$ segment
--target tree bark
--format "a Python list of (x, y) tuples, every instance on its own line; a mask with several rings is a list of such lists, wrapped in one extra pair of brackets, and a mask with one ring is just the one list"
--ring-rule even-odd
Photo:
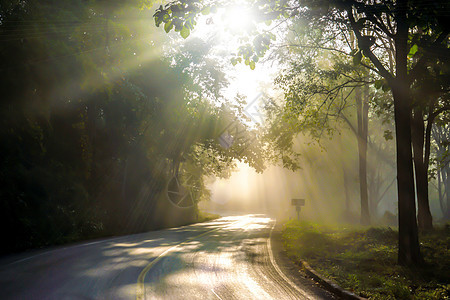
[[(443, 217), (443, 220), (446, 221), (450, 220), (450, 200), (448, 196), (447, 186), (446, 181), (446, 175), (445, 169), (440, 169), (442, 170), (438, 170), (438, 184), (439, 202)], [(442, 186), (444, 186), (444, 189), (442, 189)]]
[(365, 89), (364, 94), (365, 95), (361, 95), (361, 91), (359, 87), (355, 91), (356, 102), (357, 106), (358, 135), (359, 168), (360, 195), (361, 205), (361, 210), (360, 223), (363, 225), (368, 225), (371, 223), (370, 216), (368, 198), (367, 171), (367, 146), (368, 124), (368, 113), (367, 92)]
[(345, 210), (346, 214), (350, 212), (350, 203), (349, 186), (348, 177), (348, 173), (345, 166), (343, 166), (343, 177), (344, 183), (345, 201)]
[[(428, 164), (425, 162), (429, 160), (424, 155), (424, 139), (425, 131), (423, 110), (419, 107), (414, 108), (412, 127), (412, 142), (414, 154), (414, 162), (416, 185), (416, 190), (418, 209), (418, 227), (422, 230), (430, 230), (433, 228), (432, 221), (432, 217), (429, 206), (428, 187)], [(429, 151), (425, 152), (429, 155)]]
[(379, 167), (377, 165), (373, 171), (372, 179), (368, 181), (370, 182), (370, 183), (368, 187), (369, 195), (369, 209), (371, 216), (377, 218), (378, 213), (377, 210), (379, 203), (381, 199), (380, 194), (380, 189), (383, 182), (381, 178)]
[(418, 265), (423, 262), (418, 239), (418, 231), (416, 217), (414, 179), (412, 159), (411, 118), (411, 97), (408, 83), (407, 70), (407, 57), (408, 51), (407, 47), (408, 27), (406, 16), (406, 9), (407, 1), (403, 0), (399, 0), (397, 4), (397, 32), (395, 38), (396, 58), (396, 78), (392, 79), (391, 84), (394, 101), (394, 113), (396, 134), (398, 195), (399, 229), (399, 238), (398, 261), (400, 265)]
[(412, 159), (411, 138), (411, 118), (410, 99), (401, 92), (394, 89), (393, 91), (395, 107), (394, 106), (395, 114), (396, 142), (397, 154), (397, 175), (398, 197), (399, 225), (399, 241), (398, 262), (403, 265), (415, 265), (422, 262), (418, 239), (418, 232), (416, 218), (415, 195)]
[[(449, 161), (448, 163), (440, 167), (437, 172), (438, 178), (438, 184), (439, 202), (440, 206), (443, 216), (444, 221), (450, 220), (450, 194), (449, 187), (448, 175), (450, 175), (449, 168), (450, 170)], [(447, 131), (449, 131), (448, 126), (434, 126), (432, 130), (433, 137), (438, 147), (437, 152), (438, 157), (444, 155), (447, 148), (443, 144), (444, 141), (449, 141), (450, 137)]]
[(444, 214), (444, 219), (446, 220), (450, 220), (450, 174), (448, 166), (442, 171), (444, 171), (446, 175), (446, 179), (444, 183), (446, 198), (446, 204), (447, 202), (446, 210)]

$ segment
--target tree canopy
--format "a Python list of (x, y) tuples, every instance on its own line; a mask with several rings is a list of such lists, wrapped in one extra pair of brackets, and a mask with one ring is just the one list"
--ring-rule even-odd
[[(197, 201), (208, 195), (203, 180), (207, 176), (227, 176), (237, 160), (244, 160), (260, 170), (262, 166), (260, 148), (236, 142), (224, 149), (218, 139), (231, 120), (243, 128), (240, 132), (243, 137), (255, 135), (243, 122), (238, 110), (226, 110), (221, 104), (227, 101), (222, 94), (228, 83), (219, 63), (208, 57), (208, 45), (200, 40), (192, 40), (179, 48), (152, 26), (147, 10), (138, 9), (150, 5), (151, 1), (49, 1), (3, 1), (0, 7), (1, 77), (0, 89), (2, 94), (0, 113), (2, 117), (1, 135), (1, 225), (8, 246), (2, 248), (2, 253), (98, 236), (135, 232), (195, 221)], [(192, 193), (189, 197), (190, 204), (168, 197), (169, 184), (175, 173), (188, 173)]]
[[(340, 0), (332, 1), (250, 1), (250, 5), (256, 12), (255, 21), (279, 20), (278, 22), (300, 22), (312, 32), (319, 31), (324, 34), (312, 43), (301, 46), (319, 49), (330, 49), (352, 56), (353, 64), (360, 64), (368, 70), (375, 79), (375, 87), (392, 91), (396, 138), (399, 226), (399, 262), (403, 264), (420, 264), (422, 259), (420, 254), (417, 229), (413, 164), (413, 144), (418, 187), (426, 185), (427, 154), (422, 156), (424, 144), (421, 140), (427, 139), (420, 127), (413, 129), (416, 119), (423, 124), (423, 101), (441, 104), (444, 99), (440, 96), (448, 93), (449, 84), (448, 63), (449, 49), (448, 45), (449, 25), (447, 21), (448, 1), (427, 2), (419, 1), (367, 1)], [(154, 16), (157, 27), (164, 22), (166, 31), (173, 29), (179, 32), (184, 39), (196, 23), (196, 19), (200, 13), (209, 13), (210, 8), (226, 4), (220, 1), (209, 2), (199, 1), (175, 1), (159, 8)], [(270, 31), (256, 29), (253, 41), (241, 46), (238, 51), (238, 59), (233, 61), (243, 61), (252, 68), (258, 58), (264, 55), (271, 44)], [(430, 222), (429, 213), (420, 214), (427, 211), (428, 199), (423, 198), (423, 192), (418, 192), (419, 213), (419, 222)], [(421, 97), (427, 89), (432, 89), (431, 98)], [(417, 140), (412, 134), (418, 135), (421, 137)], [(430, 145), (426, 142), (425, 153)], [(430, 129), (433, 120), (429, 118)]]

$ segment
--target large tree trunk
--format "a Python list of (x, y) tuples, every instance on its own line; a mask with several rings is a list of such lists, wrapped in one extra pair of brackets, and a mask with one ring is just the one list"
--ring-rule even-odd
[(418, 227), (423, 230), (428, 230), (432, 229), (432, 216), (429, 208), (428, 185), (428, 164), (425, 163), (424, 150), (424, 140), (425, 130), (423, 112), (418, 106), (414, 110), (412, 126), (412, 142), (414, 153), (414, 163), (416, 183), (416, 189), (418, 208)]
[(422, 261), (418, 239), (418, 233), (416, 217), (415, 195), (412, 159), (411, 138), (411, 116), (410, 99), (401, 92), (394, 89), (393, 92), (395, 107), (395, 124), (396, 132), (397, 164), (398, 208), (399, 216), (399, 239), (398, 262), (403, 265), (415, 265), (421, 263)]
[(418, 233), (416, 217), (415, 194), (412, 156), (411, 123), (411, 99), (407, 75), (407, 57), (408, 51), (407, 47), (408, 27), (406, 16), (406, 7), (407, 1), (398, 1), (397, 28), (397, 33), (395, 38), (396, 58), (396, 77), (391, 84), (394, 101), (394, 111), (396, 135), (398, 196), (399, 228), (399, 239), (398, 260), (399, 264), (406, 265), (417, 265), (422, 263), (422, 258), (418, 238)]
[(360, 88), (356, 88), (355, 94), (357, 107), (358, 136), (359, 167), (360, 194), (361, 206), (361, 217), (360, 222), (364, 225), (368, 225), (371, 223), (370, 218), (368, 198), (367, 173), (367, 146), (368, 124), (368, 110), (367, 95), (367, 91), (364, 91), (364, 96), (362, 96)]

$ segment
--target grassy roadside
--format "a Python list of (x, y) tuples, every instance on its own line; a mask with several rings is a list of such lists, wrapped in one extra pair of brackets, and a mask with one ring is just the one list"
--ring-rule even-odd
[(289, 256), (294, 260), (304, 260), (325, 277), (332, 279), (342, 287), (364, 297), (372, 299), (450, 299), (450, 226), (448, 225), (438, 228), (432, 232), (420, 235), (422, 251), (426, 262), (424, 266), (414, 269), (402, 267), (396, 264), (398, 232), (388, 227), (327, 226), (304, 222), (290, 221), (284, 225), (283, 234), (284, 246)]
[(209, 221), (220, 218), (221, 216), (217, 214), (214, 214), (203, 211), (200, 210), (198, 214), (198, 222), (204, 222)]

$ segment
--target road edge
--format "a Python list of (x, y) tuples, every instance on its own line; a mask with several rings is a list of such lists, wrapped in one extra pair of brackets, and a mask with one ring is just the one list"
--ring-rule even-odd
[(311, 267), (306, 261), (300, 260), (301, 267), (304, 269), (305, 273), (321, 284), (324, 288), (333, 293), (337, 296), (343, 299), (354, 300), (369, 300), (366, 298), (362, 297), (342, 288), (334, 281), (323, 276)]
[(311, 295), (306, 291), (299, 288), (298, 285), (291, 281), (284, 273), (280, 268), (279, 264), (276, 261), (274, 255), (274, 250), (272, 246), (273, 234), (274, 229), (276, 225), (276, 221), (275, 221), (271, 229), (269, 234), (269, 238), (267, 240), (267, 246), (269, 254), (269, 258), (272, 265), (275, 269), (276, 271), (283, 279), (286, 282), (299, 293), (299, 294), (308, 299), (312, 299)]
[(309, 295), (304, 298), (318, 300), (322, 300), (337, 299), (337, 296), (333, 293), (327, 290), (309, 276), (292, 260), (288, 256), (283, 246), (282, 236), (281, 232), (282, 228), (282, 224), (277, 224), (272, 231), (271, 240), (271, 252), (272, 252), (276, 263), (281, 270), (294, 284), (298, 286)]
[[(355, 294), (341, 287), (335, 282), (331, 279), (327, 278), (312, 268), (306, 261), (302, 260), (297, 261), (290, 258), (287, 254), (284, 248), (284, 245), (282, 245), (283, 250), (282, 253), (297, 269), (300, 273), (302, 271), (310, 278), (324, 289), (340, 299), (353, 300), (368, 300), (368, 299)], [(281, 224), (277, 224), (277, 229), (271, 237), (273, 239), (277, 234), (279, 239), (281, 237)]]

